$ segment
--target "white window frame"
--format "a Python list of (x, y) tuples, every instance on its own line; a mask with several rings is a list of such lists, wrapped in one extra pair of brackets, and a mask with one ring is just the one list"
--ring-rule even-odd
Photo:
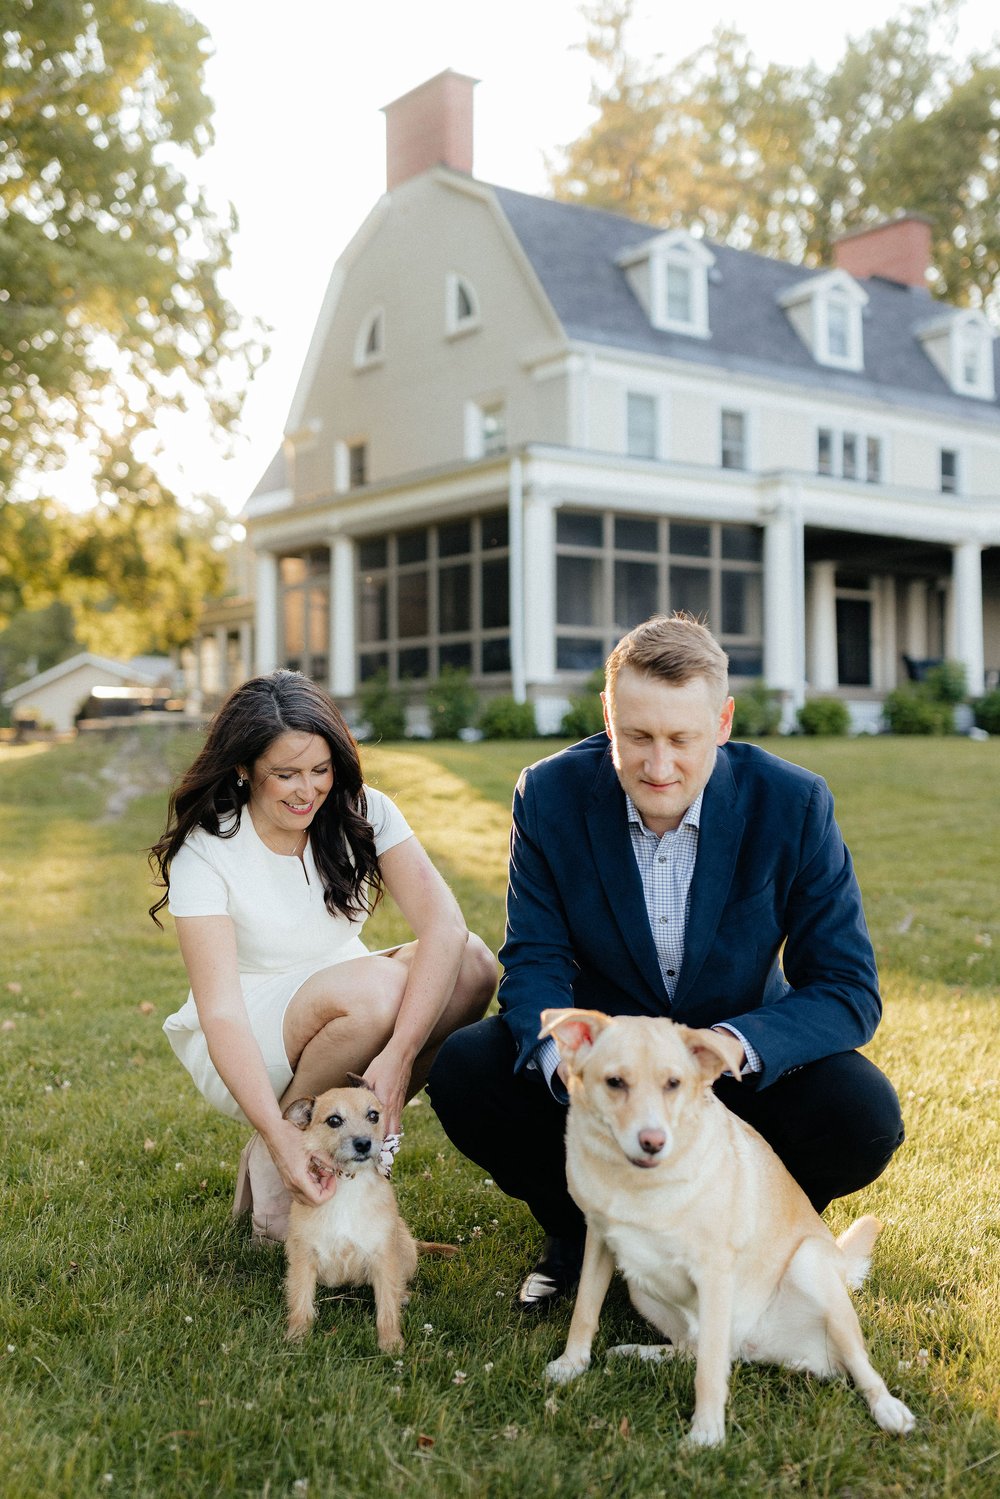
[[(709, 271), (715, 263), (715, 256), (702, 241), (681, 228), (662, 233), (619, 256), (616, 263), (625, 270), (634, 291), (644, 306), (652, 326), (660, 330), (708, 339), (711, 335), (708, 311), (708, 289)], [(690, 274), (691, 303), (689, 316), (683, 319), (671, 317), (668, 308), (667, 281), (670, 267), (681, 267)]]
[[(472, 461), (506, 452), (508, 448), (508, 429), (507, 425), (508, 407), (505, 397), (500, 393), (472, 401), (466, 401), (464, 408), (464, 442), (466, 459)], [(503, 414), (503, 445), (487, 447), (484, 428), (485, 420), (488, 414), (500, 410)]]
[[(957, 393), (969, 395), (982, 399), (993, 399), (995, 395), (995, 385), (992, 355), (992, 336), (990, 330), (978, 314), (956, 318), (951, 330), (952, 384)], [(973, 378), (969, 380), (966, 369), (966, 350), (974, 344), (976, 359), (976, 371)]]
[[(467, 277), (453, 271), (446, 274), (445, 305), (445, 335), (449, 338), (456, 338), (478, 330), (482, 325), (480, 302), (476, 290)], [(461, 316), (459, 310), (459, 294), (463, 292), (471, 308), (469, 315)]]
[[(718, 458), (719, 466), (729, 472), (746, 472), (752, 469), (752, 426), (749, 412), (738, 404), (727, 402), (719, 407), (718, 423), (719, 447)], [(738, 466), (727, 466), (724, 462), (725, 443), (724, 438), (724, 422), (726, 416), (739, 416), (742, 420), (742, 464)]]
[[(885, 483), (887, 445), (884, 434), (869, 428), (837, 425), (827, 420), (821, 420), (816, 423), (815, 454), (815, 472), (818, 477), (839, 479), (866, 486)], [(819, 442), (822, 431), (830, 434), (831, 450), (831, 466), (828, 472), (819, 468)], [(847, 475), (844, 470), (845, 439), (854, 442), (855, 472)], [(870, 445), (873, 441), (878, 444), (879, 463), (877, 476), (872, 477), (870, 465)]]
[[(368, 369), (382, 364), (385, 359), (385, 312), (383, 306), (372, 308), (362, 321), (355, 341), (354, 354), (354, 366), (356, 370)], [(377, 331), (377, 347), (373, 350), (369, 349), (373, 329)]]
[[(793, 327), (809, 348), (817, 362), (825, 366), (859, 372), (864, 369), (863, 312), (869, 300), (867, 293), (847, 272), (837, 269), (798, 283), (779, 297), (779, 304), (790, 316)], [(847, 350), (843, 353), (832, 349), (830, 339), (831, 307), (844, 307), (847, 321)], [(804, 305), (807, 309), (804, 319), (799, 314)]]
[[(623, 433), (622, 450), (626, 456), (641, 461), (660, 461), (664, 455), (664, 421), (663, 402), (660, 392), (636, 386), (630, 386), (623, 392)], [(653, 406), (653, 428), (654, 450), (652, 454), (641, 454), (633, 451), (630, 444), (631, 428), (629, 416), (630, 404), (633, 398), (651, 401)]]

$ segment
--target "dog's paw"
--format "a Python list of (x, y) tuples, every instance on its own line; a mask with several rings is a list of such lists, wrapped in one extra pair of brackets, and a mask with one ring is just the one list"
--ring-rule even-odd
[(916, 1422), (914, 1415), (902, 1401), (887, 1392), (871, 1402), (871, 1412), (878, 1426), (885, 1431), (894, 1435), (906, 1435), (914, 1429)]
[(546, 1368), (546, 1378), (551, 1382), (562, 1384), (568, 1383), (586, 1371), (590, 1363), (590, 1356), (572, 1358), (565, 1354), (559, 1358), (549, 1363)]
[(684, 1439), (686, 1445), (701, 1448), (717, 1447), (724, 1444), (726, 1438), (725, 1417), (706, 1418), (696, 1415), (689, 1430)]
[(312, 1326), (312, 1318), (308, 1320), (289, 1322), (286, 1333), (286, 1340), (294, 1342), (300, 1341), (307, 1336)]

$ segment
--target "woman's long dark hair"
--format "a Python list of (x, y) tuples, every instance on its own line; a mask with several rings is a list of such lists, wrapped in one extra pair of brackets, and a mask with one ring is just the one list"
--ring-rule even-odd
[(289, 731), (317, 735), (328, 744), (334, 773), (331, 791), (317, 812), (309, 831), (315, 865), (322, 881), (326, 906), (332, 914), (355, 918), (374, 909), (382, 893), (373, 829), (368, 820), (358, 748), (338, 708), (328, 694), (302, 673), (281, 670), (246, 681), (229, 695), (210, 724), (204, 746), (169, 798), (167, 828), (149, 853), (149, 863), (164, 893), (148, 912), (159, 927), (158, 913), (168, 900), (170, 864), (185, 840), (197, 827), (222, 838), (235, 836), (250, 793), (249, 784), (238, 785), (240, 765), (249, 770), (279, 736)]

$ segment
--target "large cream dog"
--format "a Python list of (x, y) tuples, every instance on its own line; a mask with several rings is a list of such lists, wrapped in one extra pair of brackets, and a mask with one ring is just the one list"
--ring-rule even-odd
[[(736, 1070), (741, 1048), (728, 1033), (691, 1029), (654, 1017), (611, 1018), (595, 1011), (569, 1009), (544, 1011), (542, 1036), (554, 1036), (567, 1074), (570, 1102), (566, 1141), (568, 1186), (587, 1219), (587, 1238), (580, 1283), (565, 1352), (546, 1369), (550, 1379), (566, 1383), (587, 1369), (600, 1312), (616, 1264), (624, 1274), (634, 1307), (671, 1341), (658, 1355), (695, 1354), (697, 1361), (691, 1442), (708, 1447), (724, 1442), (729, 1370), (733, 1359), (778, 1363), (826, 1378), (846, 1370), (862, 1392), (879, 1427), (900, 1435), (914, 1428), (914, 1416), (889, 1390), (870, 1362), (847, 1286), (861, 1285), (880, 1223), (872, 1216), (859, 1219), (837, 1241), (767, 1143), (717, 1099), (710, 1084), (725, 1070)], [(615, 1352), (653, 1353), (633, 1345)]]

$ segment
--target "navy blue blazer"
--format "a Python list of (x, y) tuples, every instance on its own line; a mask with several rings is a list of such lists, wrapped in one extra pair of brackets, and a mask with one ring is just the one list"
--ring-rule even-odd
[(877, 970), (852, 861), (835, 820), (832, 795), (822, 778), (751, 745), (733, 742), (720, 748), (704, 794), (683, 961), (672, 1006), (663, 984), (628, 828), (625, 797), (612, 762), (609, 739), (602, 732), (522, 771), (514, 796), (506, 931), (498, 1003), (518, 1047), (517, 1071), (537, 1048), (542, 1009), (575, 1005), (615, 1014), (664, 1014), (696, 1028), (730, 1020), (758, 1052), (763, 1063), (755, 1086), (766, 1087), (794, 1066), (861, 1046), (872, 1037), (881, 1015)]

